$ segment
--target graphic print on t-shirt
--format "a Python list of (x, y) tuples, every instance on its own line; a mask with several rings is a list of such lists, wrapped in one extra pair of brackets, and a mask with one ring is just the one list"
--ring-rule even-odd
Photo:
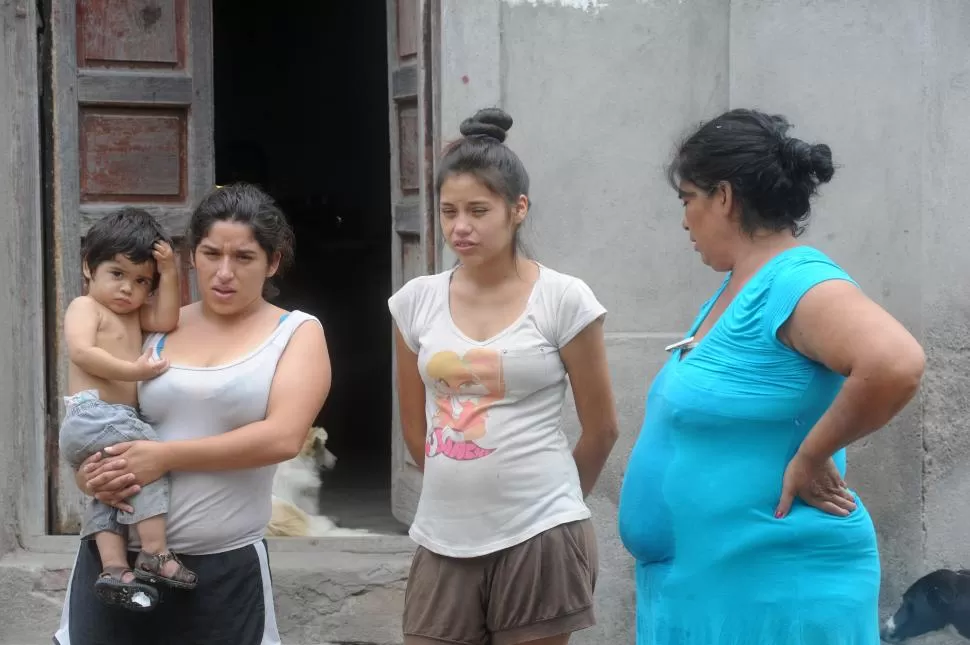
[(497, 351), (481, 348), (473, 348), (462, 356), (453, 351), (441, 351), (434, 354), (427, 363), (426, 371), (434, 385), (435, 412), (432, 418), (432, 427), (426, 441), (426, 457), (443, 456), (454, 460), (465, 461), (483, 458), (494, 452), (494, 448), (486, 449), (475, 443), (487, 434), (488, 411), (491, 405), (505, 397), (505, 387), (501, 357)]

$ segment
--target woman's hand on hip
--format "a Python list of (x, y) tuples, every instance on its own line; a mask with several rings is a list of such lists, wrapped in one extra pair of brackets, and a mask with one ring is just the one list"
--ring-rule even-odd
[(85, 495), (90, 496), (105, 504), (126, 512), (133, 512), (132, 507), (124, 501), (141, 490), (140, 486), (136, 484), (135, 476), (126, 470), (126, 460), (114, 458), (104, 458), (100, 452), (92, 455), (81, 464), (76, 474), (75, 479), (78, 487)]
[(784, 473), (781, 497), (775, 513), (776, 518), (783, 518), (788, 514), (796, 496), (807, 504), (829, 514), (843, 517), (848, 515), (857, 508), (853, 496), (847, 488), (831, 456), (820, 462), (814, 461), (799, 451), (789, 463)]
[(113, 457), (118, 457), (124, 464), (124, 470), (134, 476), (134, 481), (141, 486), (147, 485), (159, 479), (168, 472), (165, 447), (162, 442), (156, 441), (137, 440), (129, 442), (120, 443), (106, 448), (104, 452)]

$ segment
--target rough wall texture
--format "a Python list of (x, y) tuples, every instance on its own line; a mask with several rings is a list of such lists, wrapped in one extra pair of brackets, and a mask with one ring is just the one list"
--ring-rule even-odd
[(967, 466), (970, 448), (970, 267), (967, 206), (970, 202), (970, 120), (970, 4), (961, 0), (937, 0), (926, 7), (927, 51), (924, 68), (921, 171), (923, 239), (923, 321), (930, 368), (924, 383), (923, 407), (925, 458), (925, 476), (923, 481), (926, 566), (970, 566), (970, 517), (967, 512), (970, 495), (970, 470)]

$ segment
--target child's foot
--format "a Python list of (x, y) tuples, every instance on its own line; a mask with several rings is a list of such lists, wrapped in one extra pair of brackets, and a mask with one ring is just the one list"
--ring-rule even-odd
[(197, 582), (197, 577), (195, 573), (184, 566), (172, 552), (168, 551), (153, 555), (142, 550), (137, 557), (133, 574), (139, 579), (154, 583), (162, 582), (172, 587), (184, 589), (195, 589)]
[(152, 587), (139, 582), (131, 569), (121, 566), (106, 566), (94, 584), (95, 595), (103, 602), (108, 605), (121, 607), (132, 611), (145, 612), (153, 610), (159, 600), (158, 591)]

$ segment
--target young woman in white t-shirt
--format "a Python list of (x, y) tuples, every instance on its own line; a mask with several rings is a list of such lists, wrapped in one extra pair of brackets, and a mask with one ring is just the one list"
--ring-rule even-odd
[[(528, 175), (518, 156), (502, 143), (513, 120), (500, 109), (485, 109), (460, 125), (463, 137), (445, 149), (437, 179), (441, 230), (460, 262), (448, 271), (411, 280), (388, 300), (397, 328), (397, 380), (404, 437), (411, 455), (424, 472), (422, 492), (410, 534), (418, 544), (408, 581), (403, 624), (405, 645), (465, 645), (566, 644), (572, 632), (594, 625), (593, 594), (598, 567), (596, 541), (584, 499), (593, 487), (617, 438), (617, 420), (604, 347), (603, 322), (606, 311), (584, 282), (527, 259), (518, 249), (518, 232), (529, 211)], [(572, 387), (582, 433), (572, 452), (561, 426), (567, 381)]]

